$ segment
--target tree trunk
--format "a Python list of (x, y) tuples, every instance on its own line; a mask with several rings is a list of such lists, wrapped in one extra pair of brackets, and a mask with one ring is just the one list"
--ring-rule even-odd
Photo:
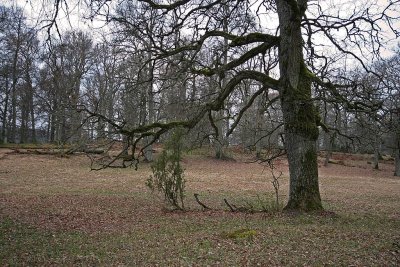
[(334, 142), (334, 138), (333, 134), (328, 132), (329, 133), (325, 133), (324, 140), (325, 146), (324, 144), (325, 152), (325, 158), (324, 165), (325, 167), (328, 166), (330, 159), (332, 155), (333, 144)]
[[(218, 133), (215, 144), (215, 157), (218, 159), (222, 159), (226, 158), (225, 152), (224, 149), (227, 145), (227, 140), (225, 136), (224, 135), (224, 126), (226, 119), (223, 117), (225, 117), (225, 113), (223, 107), (219, 112), (218, 110), (217, 117), (216, 126), (218, 130)], [(228, 39), (224, 37), (223, 58), (223, 64), (226, 65), (228, 61)], [(225, 17), (223, 23), (223, 30), (224, 32), (228, 32), (228, 19), (229, 18)], [(225, 88), (227, 82), (227, 78), (223, 76), (220, 85), (221, 83), (221, 88)], [(225, 16), (228, 16), (229, 12), (227, 5), (226, 6), (225, 4), (224, 9)]]
[(20, 109), (21, 113), (20, 135), (20, 139), (19, 142), (22, 143), (26, 143), (27, 139), (27, 131), (28, 113), (27, 109), (28, 107), (26, 101), (26, 94), (21, 93)]
[(34, 90), (32, 86), (29, 88), (31, 89), (29, 97), (29, 108), (30, 112), (31, 128), (31, 139), (32, 143), (36, 143), (37, 142), (36, 137), (35, 121), (34, 106), (33, 97), (34, 93), (33, 89)]
[(321, 199), (320, 197), (318, 181), (318, 172), (316, 148), (316, 142), (312, 138), (301, 136), (300, 134), (291, 132), (285, 130), (285, 141), (289, 164), (290, 180), (289, 202), (285, 208), (287, 210), (301, 210), (305, 211), (320, 210), (322, 209)]
[(56, 117), (54, 109), (53, 111), (52, 109), (51, 114), (49, 117), (49, 124), (51, 121), (51, 124), (49, 126), (50, 131), (49, 136), (49, 142), (53, 143), (54, 141), (55, 143), (56, 133)]
[[(261, 139), (263, 138), (263, 129), (264, 129), (266, 125), (265, 124), (264, 107), (266, 104), (268, 96), (268, 90), (267, 90), (260, 96), (258, 102), (257, 101), (256, 118), (256, 125), (255, 140), (253, 140), (257, 143), (255, 145), (256, 153), (256, 157), (261, 160), (262, 155), (263, 143)], [(262, 72), (263, 67), (261, 63), (259, 71)], [(275, 146), (278, 146), (278, 142), (276, 142)], [(263, 88), (260, 84), (259, 89)], [(262, 58), (260, 58), (261, 62)], [(273, 124), (271, 121), (271, 125)]]
[(8, 143), (7, 136), (8, 136), (7, 129), (8, 125), (7, 116), (8, 111), (9, 93), (10, 93), (9, 89), (9, 85), (8, 72), (7, 75), (5, 78), (5, 91), (6, 93), (4, 102), (4, 106), (2, 122), (2, 140), (3, 144), (7, 144)]
[(17, 94), (16, 89), (17, 91), (18, 73), (18, 62), (19, 54), (21, 43), (21, 38), (20, 40), (21, 34), (21, 26), (22, 22), (20, 17), (18, 23), (17, 35), (17, 39), (16, 39), (14, 55), (12, 65), (12, 77), (11, 98), (11, 125), (10, 138), (10, 142), (15, 143), (16, 139), (16, 132), (17, 106)]
[[(149, 81), (147, 84), (147, 89), (145, 93), (147, 94), (148, 119), (147, 122), (149, 124), (153, 123), (155, 120), (155, 105), (154, 101), (153, 84), (152, 79), (153, 75), (152, 70), (153, 72), (153, 65), (151, 61), (150, 62), (146, 67), (148, 68), (145, 71), (145, 76), (144, 78)], [(152, 162), (154, 159), (153, 154), (153, 150), (152, 145), (148, 145), (152, 140), (153, 137), (150, 136), (145, 138), (146, 147), (144, 150), (144, 155), (147, 162)], [(148, 54), (148, 59), (151, 59), (151, 55), (149, 51)]]
[[(290, 5), (294, 1), (277, 0), (277, 7), (280, 25), (281, 37), (279, 49), (280, 83), (280, 89), (282, 110), (284, 122), (285, 146), (288, 158), (290, 177), (289, 201), (285, 209), (306, 211), (321, 210), (322, 206), (319, 190), (316, 142), (319, 133), (317, 125), (317, 112), (311, 99), (311, 83), (308, 77), (308, 71), (305, 66), (302, 48), (303, 42), (301, 32), (301, 18), (307, 6), (301, 6), (296, 4), (296, 7)], [(302, 3), (306, 1), (297, 1)]]
[(77, 74), (75, 78), (76, 80), (74, 84), (74, 89), (72, 93), (71, 101), (70, 105), (71, 119), (71, 127), (69, 135), (68, 133), (69, 141), (72, 143), (80, 145), (84, 142), (82, 139), (82, 116), (80, 112), (78, 111), (80, 94), (81, 74), (79, 74), (81, 73)]
[(395, 169), (394, 176), (400, 177), (400, 139), (397, 143), (397, 148), (395, 150)]
[(373, 167), (373, 168), (377, 170), (379, 170), (379, 157), (380, 155), (379, 150), (379, 146), (376, 141), (374, 145)]
[(222, 110), (220, 111), (218, 111), (216, 126), (218, 130), (218, 135), (215, 141), (215, 158), (219, 159), (223, 159), (227, 156), (225, 156), (224, 147), (225, 143), (223, 133), (223, 128), (224, 120), (223, 122), (224, 111)]
[(25, 58), (25, 85), (24, 92), (21, 93), (21, 138), (19, 142), (24, 143), (28, 141), (30, 136), (29, 129), (28, 125), (31, 117), (32, 117), (31, 123), (34, 128), (33, 109), (33, 87), (32, 80), (30, 74), (32, 62), (31, 58)]

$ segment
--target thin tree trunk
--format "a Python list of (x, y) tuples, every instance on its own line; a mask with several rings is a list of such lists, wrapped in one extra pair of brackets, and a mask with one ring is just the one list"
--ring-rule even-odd
[[(110, 95), (107, 105), (108, 105), (108, 110), (107, 114), (109, 118), (113, 118), (114, 116), (114, 104), (113, 95)], [(107, 127), (107, 131), (105, 135), (105, 137), (111, 139), (113, 138), (113, 134), (111, 130), (114, 127), (110, 124), (108, 124)], [(110, 92), (110, 94), (115, 94), (112, 92)]]
[[(144, 78), (149, 81), (147, 85), (147, 90), (146, 92), (147, 96), (148, 118), (148, 119), (147, 123), (150, 124), (154, 122), (155, 118), (155, 106), (154, 102), (153, 85), (152, 79), (153, 73), (152, 74), (153, 68), (153, 64), (152, 66), (151, 60), (147, 67), (145, 74), (146, 73)], [(148, 145), (151, 141), (152, 137), (150, 136), (146, 137), (145, 144), (146, 142), (146, 147), (144, 151), (144, 154), (146, 161), (151, 162), (154, 160), (153, 155), (153, 150), (152, 145)], [(148, 59), (151, 59), (151, 55), (149, 51), (148, 54)]]
[[(261, 159), (263, 144), (261, 140), (263, 136), (262, 135), (262, 131), (265, 125), (264, 124), (265, 117), (264, 114), (264, 107), (266, 103), (268, 96), (268, 90), (266, 90), (260, 97), (260, 98), (257, 103), (256, 124), (255, 140), (256, 144), (256, 158)], [(260, 72), (262, 72), (262, 65), (260, 61)], [(259, 89), (261, 89), (262, 85), (261, 86), (260, 84)]]
[(21, 24), (22, 22), (20, 17), (18, 23), (17, 35), (16, 44), (12, 65), (12, 77), (11, 98), (11, 122), (10, 141), (15, 144), (16, 134), (16, 128), (17, 106), (17, 95), (16, 88), (18, 80), (18, 61), (20, 46)]
[(394, 176), (400, 177), (400, 140), (398, 140), (397, 143), (397, 148), (395, 150), (395, 169)]
[(57, 124), (56, 120), (56, 116), (54, 110), (50, 112), (53, 113), (50, 116), (51, 119), (48, 121), (51, 121), (50, 130), (49, 141), (53, 143), (53, 142), (57, 141), (55, 140), (56, 136), (56, 127), (57, 129), (56, 122)]
[(377, 139), (378, 139), (377, 137), (374, 143), (374, 149), (373, 164), (373, 168), (377, 170), (379, 169), (379, 156), (380, 158), (379, 144)]
[(71, 130), (68, 136), (70, 138), (70, 142), (73, 143), (81, 145), (82, 140), (82, 135), (81, 114), (78, 110), (79, 99), (80, 95), (80, 82), (81, 78), (80, 74), (75, 77), (76, 81), (73, 92), (71, 107)]
[(330, 132), (326, 133), (325, 134), (325, 140), (324, 138), (325, 146), (325, 158), (324, 165), (325, 167), (328, 166), (330, 159), (332, 155), (332, 152), (334, 143), (335, 135)]
[(20, 143), (24, 143), (28, 141), (29, 133), (29, 129), (28, 125), (31, 114), (32, 116), (33, 95), (33, 91), (32, 80), (29, 72), (31, 68), (31, 62), (32, 62), (29, 58), (25, 58), (25, 86), (24, 91), (21, 95), (21, 103), (22, 101), (21, 110), (21, 138)]
[(47, 115), (47, 123), (48, 121), (46, 132), (46, 138), (48, 142), (52, 142), (51, 137), (51, 132), (50, 128), (51, 129), (52, 121), (51, 119), (52, 117), (49, 112)]
[(28, 116), (26, 101), (26, 94), (24, 95), (21, 94), (21, 102), (20, 106), (21, 110), (21, 117), (20, 134), (20, 138), (19, 142), (22, 143), (26, 143), (27, 125), (27, 114)]
[(34, 109), (33, 98), (33, 88), (31, 85), (31, 89), (29, 103), (30, 115), (31, 125), (31, 129), (32, 143), (36, 143), (37, 142), (36, 138), (35, 119)]
[(59, 118), (61, 121), (62, 122), (58, 125), (60, 126), (59, 137), (58, 141), (64, 145), (66, 143), (67, 139), (67, 120), (65, 107), (63, 107), (61, 112), (61, 116)]
[(8, 111), (9, 93), (10, 93), (9, 88), (9, 84), (8, 73), (5, 79), (5, 89), (6, 93), (4, 103), (4, 108), (2, 122), (2, 140), (3, 144), (7, 144), (8, 142), (8, 138), (7, 140), (8, 135), (7, 130), (8, 126), (7, 115)]

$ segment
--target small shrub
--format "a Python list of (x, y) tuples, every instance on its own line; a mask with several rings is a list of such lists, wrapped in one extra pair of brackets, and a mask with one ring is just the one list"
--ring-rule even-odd
[(184, 170), (181, 164), (183, 148), (183, 141), (184, 129), (179, 128), (174, 131), (169, 140), (165, 145), (164, 149), (159, 157), (154, 162), (151, 167), (152, 173), (145, 184), (153, 191), (156, 190), (164, 195), (165, 201), (175, 209), (184, 210), (184, 191), (185, 187)]

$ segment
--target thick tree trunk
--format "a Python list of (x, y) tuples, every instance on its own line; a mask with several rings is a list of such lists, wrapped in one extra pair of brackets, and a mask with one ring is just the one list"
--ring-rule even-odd
[(222, 159), (226, 158), (225, 151), (224, 152), (225, 143), (225, 139), (223, 135), (224, 131), (223, 129), (224, 121), (223, 119), (224, 115), (224, 111), (222, 110), (218, 112), (218, 118), (216, 124), (218, 131), (218, 135), (215, 141), (215, 158), (220, 159)]
[[(218, 159), (222, 159), (226, 158), (225, 147), (229, 146), (228, 145), (227, 142), (227, 138), (225, 137), (224, 130), (224, 125), (226, 122), (224, 109), (221, 109), (217, 114), (217, 119), (216, 123), (215, 123), (218, 130), (218, 133), (215, 144), (215, 157)], [(223, 56), (223, 64), (226, 65), (228, 61), (228, 56), (227, 52), (228, 48), (228, 39), (224, 37), (223, 51), (224, 49)], [(223, 30), (224, 32), (228, 32), (228, 18), (226, 17), (229, 13), (229, 9), (227, 5), (225, 5), (224, 8), (225, 17), (223, 23)], [(222, 77), (220, 84), (221, 88), (225, 88), (227, 82), (227, 78), (226, 77)]]
[[(322, 205), (319, 190), (318, 175), (317, 152), (316, 141), (318, 137), (318, 129), (316, 123), (315, 115), (316, 111), (312, 103), (307, 99), (302, 100), (296, 99), (296, 94), (292, 95), (284, 94), (282, 101), (282, 109), (284, 118), (285, 130), (285, 146), (288, 158), (290, 177), (289, 201), (285, 209), (288, 210), (300, 210), (305, 211), (322, 210)], [(309, 83), (305, 83), (297, 88), (305, 94), (309, 87)]]
[[(318, 115), (311, 98), (311, 84), (308, 72), (305, 66), (302, 49), (303, 43), (301, 32), (301, 18), (306, 9), (306, 1), (296, 1), (276, 0), (280, 25), (281, 39), (279, 48), (280, 86), (281, 103), (285, 129), (285, 146), (288, 158), (290, 177), (289, 201), (285, 209), (306, 211), (321, 210), (322, 206), (319, 190), (316, 142), (319, 132), (317, 125), (317, 117)], [(294, 2), (295, 6), (290, 4)]]
[(318, 180), (318, 172), (316, 148), (316, 142), (311, 138), (305, 137), (295, 133), (287, 132), (286, 130), (285, 137), (285, 141), (289, 164), (290, 178), (290, 184), (289, 201), (285, 209), (290, 210), (300, 210), (309, 211), (322, 209)]

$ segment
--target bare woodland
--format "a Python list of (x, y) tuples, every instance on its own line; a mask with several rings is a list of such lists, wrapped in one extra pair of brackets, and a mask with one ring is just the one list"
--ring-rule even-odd
[(325, 151), (327, 165), (332, 152), (367, 153), (375, 155), (371, 167), (379, 170), (379, 159), (390, 156), (395, 162), (394, 176), (400, 176), (400, 46), (396, 45), (398, 36), (400, 1), (356, 1), (342, 5), (327, 1), (285, 0), (244, 1), (204, 0), (155, 1), (149, 0), (127, 1), (74, 1), (85, 11), (82, 17), (88, 21), (101, 21), (105, 26), (94, 35), (92, 30), (74, 28), (59, 30), (64, 22), (61, 17), (69, 12), (70, 1), (56, 0), (52, 1), (28, 1), (27, 5), (42, 5), (44, 11), (40, 23), (33, 25), (22, 8), (14, 4), (0, 5), (0, 140), (3, 144), (52, 143), (78, 151), (100, 147), (104, 150), (119, 148), (118, 152), (95, 163), (98, 168), (135, 166), (139, 161), (154, 161), (154, 145), (166, 142), (177, 127), (185, 130), (185, 145), (189, 147), (212, 146), (215, 150), (215, 158), (227, 159), (226, 147), (239, 146), (255, 153), (259, 162), (273, 162), (275, 158), (286, 154), (290, 171), (289, 199), (285, 209), (311, 211), (323, 209), (319, 190), (317, 152)]

